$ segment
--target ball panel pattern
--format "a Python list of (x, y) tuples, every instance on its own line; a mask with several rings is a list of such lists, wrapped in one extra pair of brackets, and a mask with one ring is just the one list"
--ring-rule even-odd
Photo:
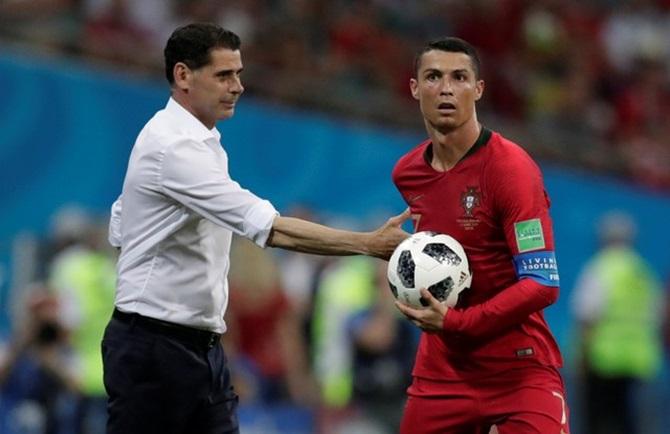
[(451, 276), (449, 276), (441, 281), (434, 284), (427, 288), (431, 295), (441, 302), (445, 301), (452, 291), (454, 287), (454, 282)]
[(455, 252), (448, 246), (442, 243), (429, 243), (424, 246), (423, 253), (435, 259), (440, 263), (448, 262), (450, 264), (455, 266), (461, 264), (461, 259), (459, 255)]
[(401, 252), (398, 262), (397, 273), (403, 285), (404, 286), (409, 288), (414, 287), (415, 283), (415, 264), (410, 251), (406, 250)]
[(397, 300), (398, 296), (398, 292), (397, 287), (390, 282), (389, 281), (389, 285), (392, 293), (395, 299), (396, 298)]

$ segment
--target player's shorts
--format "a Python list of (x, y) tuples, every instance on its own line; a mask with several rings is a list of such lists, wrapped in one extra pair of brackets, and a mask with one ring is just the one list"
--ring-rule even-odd
[(515, 369), (485, 378), (464, 382), (436, 381), (415, 377), (408, 391), (408, 397), (400, 430), (400, 434), (488, 434), (489, 432), (501, 434), (569, 434), (568, 413), (563, 380), (555, 368), (538, 366)]

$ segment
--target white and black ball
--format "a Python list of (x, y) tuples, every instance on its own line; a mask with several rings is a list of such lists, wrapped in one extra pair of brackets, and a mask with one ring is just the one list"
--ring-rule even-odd
[(420, 288), (426, 288), (438, 300), (452, 307), (456, 305), (460, 293), (471, 286), (472, 275), (469, 268), (468, 259), (461, 244), (451, 236), (428, 231), (422, 231), (414, 234), (398, 245), (391, 257), (388, 264), (387, 275), (391, 291), (397, 300), (412, 307), (425, 307), (428, 303), (420, 295)]

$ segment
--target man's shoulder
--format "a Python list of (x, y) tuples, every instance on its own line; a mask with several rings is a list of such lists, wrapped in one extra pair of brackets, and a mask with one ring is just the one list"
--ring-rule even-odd
[(513, 140), (504, 136), (500, 132), (493, 131), (489, 144), (490, 147), (496, 152), (500, 153), (504, 153), (512, 157), (517, 157), (528, 156), (527, 151), (520, 144)]
[(186, 142), (196, 142), (196, 140), (188, 134), (170, 114), (165, 110), (160, 110), (145, 124), (138, 136), (136, 146), (145, 147), (149, 147), (154, 150), (163, 151), (171, 147), (176, 144)]
[(394, 175), (414, 166), (423, 165), (424, 159), (424, 155), (426, 148), (430, 143), (430, 139), (426, 139), (413, 147), (412, 149), (400, 157), (396, 163), (393, 171)]
[(490, 153), (489, 167), (498, 167), (504, 170), (508, 170), (512, 168), (527, 167), (535, 167), (536, 163), (529, 153), (520, 145), (512, 140), (507, 138), (494, 131), (487, 147)]
[(146, 123), (143, 130), (150, 134), (158, 136), (165, 135), (174, 135), (178, 130), (178, 124), (165, 109), (163, 109), (156, 112)]

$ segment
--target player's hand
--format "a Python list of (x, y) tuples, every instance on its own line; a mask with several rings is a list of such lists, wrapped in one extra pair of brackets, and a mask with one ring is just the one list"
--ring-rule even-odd
[(411, 215), (409, 207), (404, 212), (388, 219), (386, 223), (374, 231), (370, 233), (368, 244), (368, 255), (388, 260), (399, 243), (411, 235), (401, 228), (402, 225)]
[(443, 330), (443, 321), (448, 309), (447, 305), (438, 301), (427, 289), (423, 288), (420, 290), (422, 298), (428, 302), (428, 306), (420, 309), (413, 308), (397, 301), (395, 303), (397, 308), (413, 323), (423, 331), (431, 333), (437, 332)]

